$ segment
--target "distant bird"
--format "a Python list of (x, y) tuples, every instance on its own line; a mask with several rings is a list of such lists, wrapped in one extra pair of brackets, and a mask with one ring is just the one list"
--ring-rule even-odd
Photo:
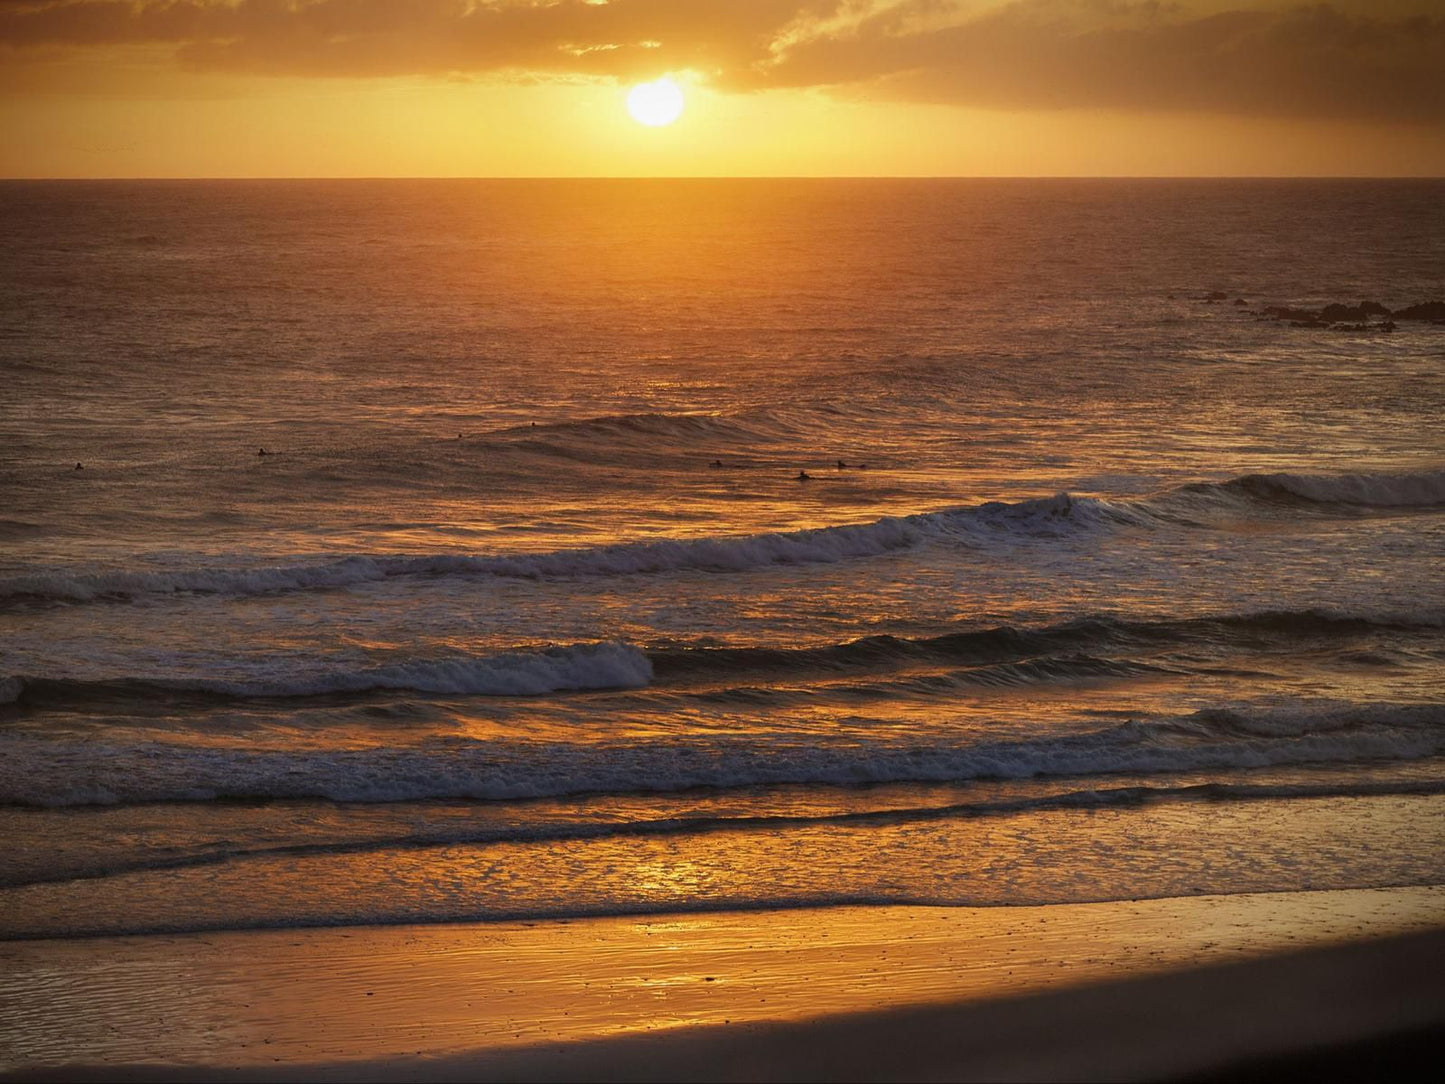
[(79, 471), (83, 470), (83, 466), (80, 462), (76, 462), (74, 469), (75, 471)]
[(804, 470), (800, 470), (795, 480), (802, 481), (811, 480), (811, 476)]

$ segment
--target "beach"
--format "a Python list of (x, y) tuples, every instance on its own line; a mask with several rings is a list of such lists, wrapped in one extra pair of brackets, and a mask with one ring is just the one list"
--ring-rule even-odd
[(1036, 907), (859, 907), (543, 922), (272, 931), (0, 945), (0, 1008), (6, 1020), (0, 1065), (23, 1078), (410, 1079), (747, 1079), (1149, 1077), (1208, 1071), (1236, 1061), (1394, 1035), (1445, 1021), (1445, 994), (1437, 978), (1445, 937), (1445, 886), (1180, 898)]
[[(1445, 382), (1441, 378), (1445, 182), (1430, 180), (372, 180), (0, 182), (7, 234), (0, 270), (0, 1063), (20, 1074), (446, 1077), (1175, 1076), (1428, 1026), (1429, 984), (1397, 961), (1435, 960), (1445, 909)], [(1116, 996), (1148, 1008), (1089, 1015), (1103, 990), (1134, 982)], [(1281, 962), (1335, 945), (1337, 966)]]

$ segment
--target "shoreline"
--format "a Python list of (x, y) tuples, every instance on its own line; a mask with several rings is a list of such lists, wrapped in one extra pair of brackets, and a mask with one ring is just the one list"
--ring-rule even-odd
[(1445, 956), (1445, 931), (1439, 930), (1008, 998), (739, 1026), (700, 1025), (659, 1032), (470, 1052), (462, 1055), (215, 1069), (150, 1065), (72, 1065), (0, 1077), (17, 1081), (130, 1081), (160, 1084), (198, 1079), (235, 1082), (312, 1081), (586, 1081), (1039, 1080), (1056, 1079), (1221, 1081), (1258, 1078), (1333, 1079), (1409, 1078), (1436, 1053), (1445, 1020), (1445, 986), (1438, 979)]
[[(0, 1067), (8, 1078), (263, 1079), (293, 1078), (456, 1079), (490, 1075), (535, 1079), (576, 1076), (590, 1065), (614, 1065), (616, 1075), (641, 1079), (660, 1057), (677, 1072), (698, 1049), (713, 1057), (767, 1057), (742, 1075), (780, 1076), (792, 1060), (852, 1036), (899, 1060), (897, 1076), (918, 1076), (926, 1059), (956, 1056), (913, 1040), (900, 1052), (892, 1031), (917, 1027), (918, 1014), (958, 1014), (982, 1041), (1028, 1005), (1061, 998), (1040, 1011), (1061, 1022), (1090, 1002), (1069, 992), (1195, 978), (1234, 966), (1263, 968), (1258, 982), (1315, 998), (1318, 984), (1268, 956), (1347, 943), (1351, 976), (1339, 989), (1364, 989), (1359, 976), (1386, 972), (1402, 934), (1420, 941), (1404, 960), (1445, 959), (1445, 886), (1192, 897), (1025, 907), (852, 907), (464, 925), (255, 931), (0, 944)], [(1391, 999), (1402, 978), (1375, 998), (1376, 1017), (1358, 1005), (1338, 1034), (1366, 1039), (1417, 1024)], [(1240, 1056), (1265, 1056), (1282, 1049), (1263, 1041)]]

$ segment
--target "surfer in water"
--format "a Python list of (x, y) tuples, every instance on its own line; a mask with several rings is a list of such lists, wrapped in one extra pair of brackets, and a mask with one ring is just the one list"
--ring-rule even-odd
[(811, 480), (811, 476), (804, 470), (800, 470), (795, 480), (802, 481), (806, 481)]
[(271, 454), (263, 447), (261, 447), (256, 454), (259, 457), (263, 457), (267, 456)]

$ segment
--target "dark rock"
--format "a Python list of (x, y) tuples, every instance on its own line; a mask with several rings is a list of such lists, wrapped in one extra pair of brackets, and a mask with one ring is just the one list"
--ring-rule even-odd
[[(1445, 321), (1445, 302), (1433, 301), (1394, 311), (1377, 301), (1362, 301), (1357, 304), (1331, 303), (1316, 311), (1286, 306), (1265, 306), (1260, 311), (1265, 318), (1289, 322), (1291, 326), (1310, 328), (1344, 325), (1351, 330), (1395, 330), (1394, 320), (1404, 319), (1409, 320)], [(1381, 323), (1370, 325), (1369, 321), (1375, 317), (1385, 318)]]
[(1349, 306), (1339, 303), (1333, 303), (1325, 307), (1319, 314), (1322, 319), (1334, 321), (1363, 321), (1372, 316), (1391, 316), (1390, 310), (1375, 302), (1361, 302), (1358, 306)]
[(1445, 321), (1445, 302), (1439, 301), (1433, 301), (1410, 306), (1396, 311), (1392, 314), (1395, 319), (1416, 320), (1426, 320), (1434, 322)]

